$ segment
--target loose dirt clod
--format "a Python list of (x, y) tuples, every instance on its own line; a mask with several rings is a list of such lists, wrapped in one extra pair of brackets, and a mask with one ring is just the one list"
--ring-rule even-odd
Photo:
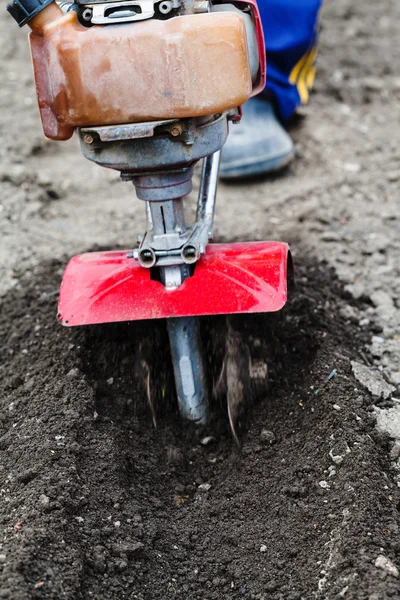
[(271, 431), (264, 429), (261, 432), (260, 437), (260, 441), (264, 443), (272, 445), (276, 440), (275, 434)]
[(354, 375), (358, 381), (368, 389), (373, 396), (387, 398), (397, 389), (392, 385), (386, 382), (381, 373), (377, 369), (373, 369), (356, 361), (352, 361), (351, 364)]
[(399, 577), (399, 571), (398, 569), (392, 561), (383, 555), (379, 555), (376, 560), (375, 562), (375, 566), (381, 569), (390, 575), (397, 578)]

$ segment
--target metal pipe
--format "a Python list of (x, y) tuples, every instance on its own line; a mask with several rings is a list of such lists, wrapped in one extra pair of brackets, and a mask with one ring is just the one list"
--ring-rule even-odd
[(202, 173), (199, 193), (196, 216), (196, 220), (201, 220), (207, 224), (208, 236), (212, 238), (212, 231), (214, 216), (217, 189), (221, 155), (221, 151), (220, 150), (205, 158), (203, 162)]
[(153, 227), (153, 223), (151, 209), (150, 204), (152, 204), (148, 201), (145, 201), (146, 210), (147, 230), (151, 230)]
[(201, 344), (197, 319), (189, 317), (167, 319), (167, 325), (169, 337), (179, 408), (182, 417), (198, 424), (205, 425), (207, 421), (207, 412), (208, 406), (206, 386), (201, 348)]

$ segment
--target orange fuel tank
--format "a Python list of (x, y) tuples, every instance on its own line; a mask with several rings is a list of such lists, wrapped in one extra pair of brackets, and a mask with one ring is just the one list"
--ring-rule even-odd
[(63, 14), (54, 2), (30, 22), (31, 29), (30, 40), (39, 106), (45, 135), (52, 139), (70, 139), (75, 127), (121, 124), (165, 119), (201, 116), (220, 112), (239, 106), (248, 100), (252, 91), (250, 64), (245, 24), (241, 15), (231, 12), (221, 12), (179, 16), (163, 21), (155, 19), (125, 24), (85, 27), (78, 22), (76, 12)]

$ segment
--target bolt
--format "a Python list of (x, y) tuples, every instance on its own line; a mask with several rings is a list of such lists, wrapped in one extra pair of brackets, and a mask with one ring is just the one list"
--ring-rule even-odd
[(93, 13), (93, 11), (91, 8), (87, 8), (82, 12), (82, 16), (83, 20), (87, 21), (91, 21)]
[(172, 136), (176, 137), (182, 134), (182, 126), (180, 125), (176, 125), (171, 128), (170, 132)]
[(94, 139), (92, 135), (88, 134), (84, 134), (83, 138), (85, 143), (90, 144), (92, 144), (94, 141)]
[(159, 9), (162, 14), (167, 14), (172, 10), (173, 6), (172, 2), (171, 2), (168, 0), (165, 1), (160, 3), (159, 5)]

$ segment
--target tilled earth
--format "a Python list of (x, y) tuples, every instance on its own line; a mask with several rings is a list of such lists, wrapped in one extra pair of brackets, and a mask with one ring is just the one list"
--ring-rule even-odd
[[(206, 431), (190, 431), (178, 419), (164, 323), (131, 324), (74, 330), (60, 329), (55, 319), (58, 287), (67, 256), (99, 245), (109, 247), (128, 246), (145, 225), (131, 189), (114, 175), (82, 160), (75, 140), (61, 145), (43, 140), (36, 110), (27, 43), (2, 10), (0, 17), (1, 85), (0, 310), (0, 598), (86, 599), (243, 598), (294, 600), (318, 598), (379, 600), (400, 595), (399, 489), (400, 421), (399, 401), (400, 315), (398, 190), (400, 178), (399, 119), (400, 80), (396, 69), (400, 56), (397, 33), (400, 22), (400, 4), (395, 0), (384, 0), (376, 5), (354, 0), (329, 0), (323, 11), (318, 85), (311, 104), (291, 127), (299, 159), (286, 175), (248, 185), (221, 186), (216, 224), (218, 239), (285, 239), (295, 250), (297, 287), (282, 315), (203, 319), (202, 332), (207, 351), (214, 425)], [(228, 424), (225, 389), (218, 383), (228, 339), (235, 341), (246, 406), (237, 423), (241, 449), (235, 445)], [(245, 377), (249, 360), (257, 377)]]
[[(298, 287), (284, 315), (202, 320), (208, 350), (219, 359), (223, 334), (228, 328), (239, 334), (254, 363), (270, 363), (269, 387), (261, 380), (246, 383), (245, 398), (253, 407), (242, 419), (240, 452), (232, 441), (223, 402), (214, 401), (217, 426), (206, 432), (187, 431), (177, 418), (171, 394), (171, 370), (167, 352), (151, 357), (150, 347), (166, 348), (162, 324), (113, 326), (62, 331), (52, 322), (57, 303), (52, 292), (59, 279), (60, 263), (38, 268), (20, 290), (11, 292), (0, 322), (6, 362), (0, 387), (5, 401), (1, 445), (4, 486), (2, 493), (2, 522), (5, 532), (2, 598), (277, 598), (397, 597), (400, 589), (398, 580), (373, 566), (378, 555), (400, 558), (397, 505), (400, 495), (389, 471), (388, 439), (376, 432), (372, 397), (359, 387), (351, 373), (350, 358), (359, 358), (370, 336), (340, 314), (348, 306), (347, 295), (327, 265), (303, 262), (298, 271)], [(154, 428), (146, 401), (144, 377), (136, 366), (145, 358), (148, 363), (158, 429)], [(213, 439), (203, 446), (205, 433)]]

